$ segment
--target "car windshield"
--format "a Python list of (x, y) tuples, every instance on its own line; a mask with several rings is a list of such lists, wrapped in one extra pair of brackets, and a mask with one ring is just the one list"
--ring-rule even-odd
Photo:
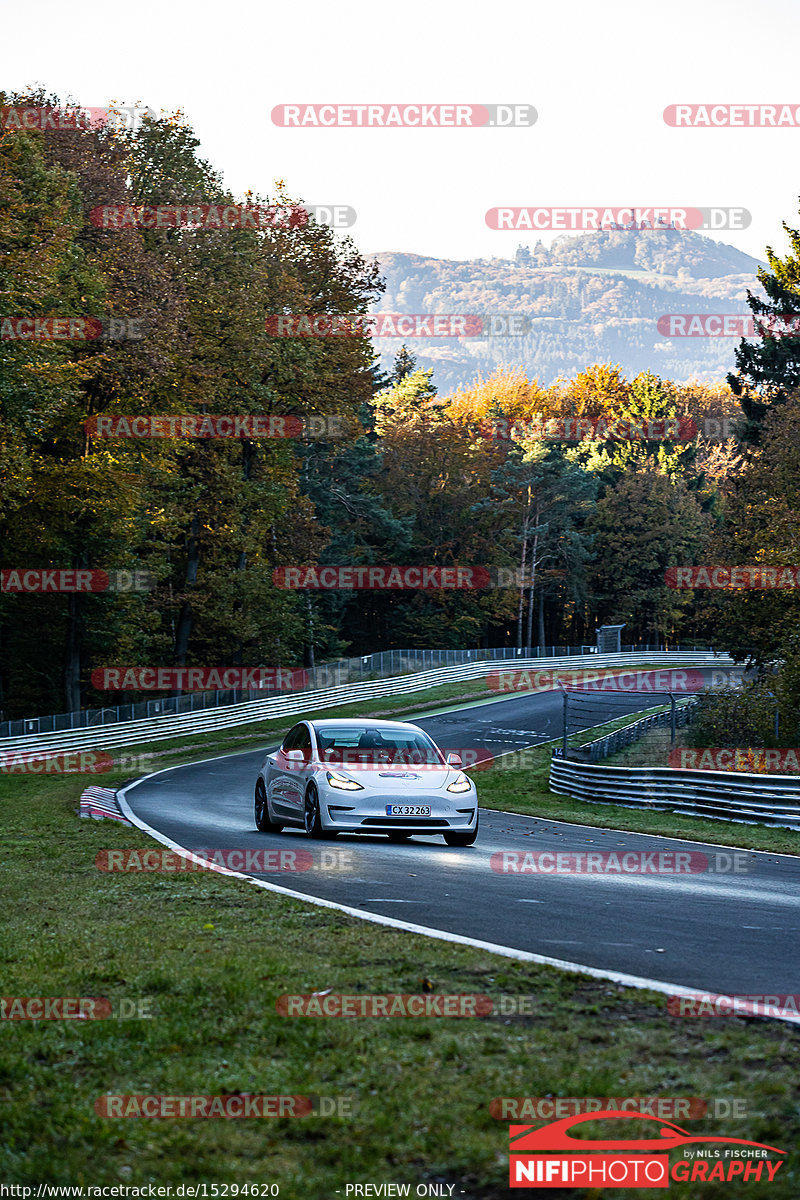
[(316, 733), (322, 761), (340, 764), (391, 766), (443, 766), (442, 757), (430, 739), (420, 731), (379, 728), (366, 725), (349, 727), (345, 726), (325, 725), (317, 727)]

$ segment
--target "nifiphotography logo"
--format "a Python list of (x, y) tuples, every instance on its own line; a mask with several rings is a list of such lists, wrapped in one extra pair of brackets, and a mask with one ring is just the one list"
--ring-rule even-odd
[[(695, 1136), (678, 1126), (655, 1117), (618, 1110), (606, 1110), (590, 1114), (580, 1113), (538, 1128), (527, 1125), (509, 1125), (510, 1152), (509, 1187), (556, 1188), (571, 1186), (598, 1188), (669, 1188), (671, 1179), (677, 1182), (754, 1181), (771, 1183), (784, 1161), (770, 1161), (769, 1154), (785, 1155), (785, 1151), (757, 1142), (712, 1135)], [(646, 1122), (641, 1131), (652, 1135), (628, 1140), (588, 1139), (570, 1135), (571, 1127), (597, 1120), (620, 1120)], [(668, 1150), (707, 1143), (725, 1144), (726, 1149), (688, 1150), (670, 1166)]]

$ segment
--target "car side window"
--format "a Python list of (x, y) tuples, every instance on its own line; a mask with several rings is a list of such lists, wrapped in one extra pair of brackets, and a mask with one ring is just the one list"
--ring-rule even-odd
[(310, 752), (312, 748), (311, 736), (307, 727), (308, 726), (302, 725), (299, 728), (300, 731), (298, 740), (294, 748), (299, 749), (305, 752)]
[(281, 749), (285, 751), (302, 748), (300, 740), (303, 734), (307, 734), (306, 727), (300, 723), (291, 729), (287, 734), (282, 744)]

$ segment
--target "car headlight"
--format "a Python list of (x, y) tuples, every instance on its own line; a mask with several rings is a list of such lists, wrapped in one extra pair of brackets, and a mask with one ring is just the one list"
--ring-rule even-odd
[(448, 792), (461, 793), (471, 790), (471, 781), (461, 772), (454, 781), (446, 789)]
[(363, 790), (363, 785), (338, 772), (328, 770), (326, 773), (326, 779), (331, 787), (346, 791)]

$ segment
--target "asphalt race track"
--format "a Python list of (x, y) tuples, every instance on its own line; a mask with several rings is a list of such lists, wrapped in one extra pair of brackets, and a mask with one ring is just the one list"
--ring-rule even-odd
[[(478, 840), (472, 848), (447, 848), (440, 837), (415, 836), (410, 842), (391, 845), (384, 836), (340, 836), (331, 841), (313, 842), (300, 831), (259, 834), (252, 819), (255, 775), (271, 743), (263, 749), (163, 771), (128, 787), (123, 798), (137, 819), (166, 840), (189, 850), (303, 848), (314, 856), (313, 870), (252, 875), (273, 885), (360, 911), (602, 972), (722, 994), (776, 995), (797, 992), (796, 948), (800, 934), (800, 862), (790, 856), (739, 851), (738, 872), (733, 874), (732, 852), (709, 846), (483, 810)], [(562, 696), (545, 692), (455, 708), (416, 719), (445, 750), (482, 747), (495, 755), (552, 739), (561, 733)], [(491, 856), (499, 851), (539, 851), (698, 851), (719, 869), (688, 874), (507, 874), (492, 869)], [(605, 696), (609, 717), (635, 711), (651, 701), (640, 696)], [(351, 869), (328, 869), (324, 864), (345, 851)]]

